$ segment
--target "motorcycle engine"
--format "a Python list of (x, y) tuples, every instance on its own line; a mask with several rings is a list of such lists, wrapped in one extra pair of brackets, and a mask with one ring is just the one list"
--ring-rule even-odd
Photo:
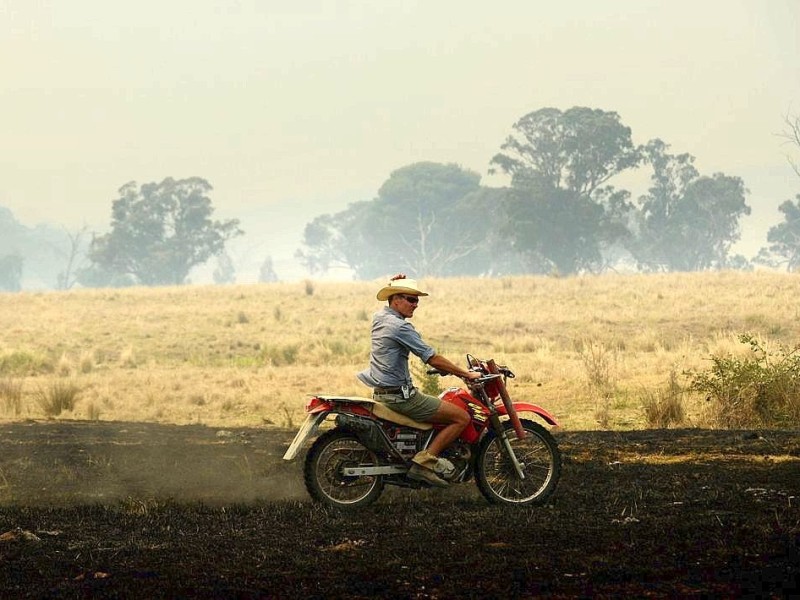
[(471, 455), (471, 451), (468, 445), (457, 441), (441, 453), (440, 458), (443, 458), (451, 462), (455, 468), (455, 474), (448, 478), (451, 481), (464, 481), (469, 478), (470, 474), (469, 469)]
[[(385, 430), (395, 449), (405, 458), (410, 459), (419, 451), (423, 449), (425, 434), (421, 431), (405, 427), (396, 427)], [(455, 469), (453, 474), (447, 477), (448, 481), (459, 482), (467, 480), (471, 475), (470, 463), (471, 451), (467, 444), (457, 441), (445, 450), (439, 457), (451, 462)]]

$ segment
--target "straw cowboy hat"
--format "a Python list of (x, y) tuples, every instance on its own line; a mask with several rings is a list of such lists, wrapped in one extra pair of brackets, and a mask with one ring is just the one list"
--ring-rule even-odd
[(377, 293), (377, 299), (381, 301), (385, 301), (391, 296), (397, 294), (406, 294), (418, 296), (428, 296), (428, 294), (419, 290), (417, 281), (413, 279), (403, 278), (400, 278), (392, 280)]

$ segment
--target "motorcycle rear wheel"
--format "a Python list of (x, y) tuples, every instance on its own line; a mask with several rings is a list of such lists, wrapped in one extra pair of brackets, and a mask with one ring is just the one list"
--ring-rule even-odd
[(313, 500), (331, 507), (347, 510), (359, 509), (374, 503), (383, 492), (384, 484), (382, 476), (345, 476), (342, 471), (345, 467), (366, 466), (378, 466), (379, 460), (375, 453), (364, 446), (352, 432), (334, 428), (320, 436), (311, 447), (307, 455), (304, 466), (304, 481), (307, 489)]
[(516, 458), (523, 466), (525, 478), (521, 479), (508, 458), (500, 440), (497, 436), (486, 437), (482, 442), (476, 458), (476, 483), (481, 493), (490, 503), (514, 505), (539, 505), (545, 503), (555, 490), (561, 473), (561, 455), (556, 441), (550, 432), (540, 424), (527, 420), (521, 420), (522, 425), (527, 434), (523, 440), (518, 439), (511, 423), (506, 421), (504, 426)]

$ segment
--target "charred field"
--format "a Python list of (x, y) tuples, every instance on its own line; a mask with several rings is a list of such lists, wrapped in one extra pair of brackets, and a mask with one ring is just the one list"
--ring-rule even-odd
[(294, 432), (275, 429), (231, 429), (134, 423), (49, 421), (0, 424), (0, 598), (326, 598), (613, 597), (788, 596), (798, 588), (800, 572), (800, 431), (664, 430), (556, 433), (565, 460), (562, 478), (553, 500), (545, 506), (519, 509), (490, 506), (470, 484), (439, 491), (388, 490), (377, 504), (354, 514), (337, 513), (312, 504), (303, 489), (300, 460), (288, 464), (280, 459)]

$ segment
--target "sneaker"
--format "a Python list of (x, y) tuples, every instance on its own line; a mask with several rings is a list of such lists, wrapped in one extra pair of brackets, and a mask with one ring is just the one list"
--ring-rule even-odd
[(414, 480), (423, 481), (437, 487), (446, 487), (450, 484), (439, 476), (432, 470), (422, 466), (414, 462), (410, 468), (407, 474), (409, 478)]

